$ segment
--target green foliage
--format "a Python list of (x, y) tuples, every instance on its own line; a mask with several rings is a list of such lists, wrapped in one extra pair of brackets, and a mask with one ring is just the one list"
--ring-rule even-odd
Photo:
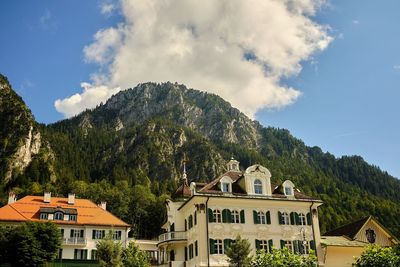
[(4, 227), (0, 228), (0, 262), (9, 262), (13, 266), (44, 266), (48, 262), (54, 259), (60, 247), (61, 241), (59, 229), (56, 225), (50, 222), (43, 223), (41, 222), (28, 222), (12, 228), (6, 228)]
[(310, 250), (310, 254), (306, 255), (301, 255), (295, 254), (290, 251), (286, 248), (281, 249), (277, 249), (273, 248), (271, 252), (272, 253), (268, 253), (263, 250), (259, 250), (255, 256), (251, 260), (251, 267), (317, 267), (317, 259), (312, 250)]
[(381, 247), (377, 245), (370, 245), (361, 255), (361, 257), (356, 260), (353, 266), (358, 267), (373, 267), (377, 266), (382, 267), (389, 267), (400, 266), (400, 254), (398, 254), (398, 248), (394, 249), (390, 247)]
[(110, 235), (108, 235), (103, 239), (98, 241), (96, 245), (98, 258), (100, 267), (121, 267), (123, 266), (122, 261), (122, 250), (123, 252), (122, 246), (120, 242), (116, 242), (112, 239)]
[(134, 242), (131, 242), (126, 249), (123, 250), (123, 255), (122, 253), (124, 267), (149, 267), (149, 260), (147, 255), (146, 252), (140, 250), (139, 247), (134, 244)]
[(246, 239), (242, 239), (240, 235), (238, 236), (237, 236), (233, 243), (228, 247), (225, 253), (227, 255), (229, 264), (230, 267), (245, 267), (249, 266), (250, 260), (249, 256), (250, 250), (250, 244), (248, 240)]

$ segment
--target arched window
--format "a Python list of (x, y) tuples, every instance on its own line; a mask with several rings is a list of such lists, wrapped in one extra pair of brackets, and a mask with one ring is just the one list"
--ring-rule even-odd
[(213, 212), (214, 222), (219, 223), (221, 223), (221, 211), (217, 209), (216, 208)]
[(284, 225), (289, 225), (290, 223), (290, 218), (288, 213), (287, 212), (283, 212), (282, 215), (282, 221)]
[(240, 216), (238, 211), (237, 210), (233, 210), (231, 213), (231, 219), (232, 217), (231, 222), (234, 223), (240, 223)]
[(305, 225), (307, 224), (306, 217), (304, 213), (300, 213), (298, 214), (299, 216), (299, 224), (301, 225)]
[(266, 224), (266, 220), (265, 213), (261, 211), (259, 211), (257, 215), (258, 215), (258, 220), (260, 224)]
[(54, 220), (63, 220), (64, 218), (64, 214), (61, 212), (56, 212), (54, 215)]
[(257, 194), (263, 194), (262, 186), (262, 182), (258, 179), (257, 178), (254, 182), (254, 193)]

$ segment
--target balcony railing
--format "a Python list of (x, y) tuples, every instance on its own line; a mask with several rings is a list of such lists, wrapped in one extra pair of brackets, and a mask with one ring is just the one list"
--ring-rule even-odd
[(178, 231), (176, 232), (168, 232), (160, 235), (159, 238), (159, 242), (164, 242), (178, 240), (185, 240), (187, 239), (186, 232), (184, 231)]
[(63, 242), (61, 242), (65, 245), (86, 245), (87, 241), (87, 239), (86, 238), (72, 237), (70, 238), (63, 238)]

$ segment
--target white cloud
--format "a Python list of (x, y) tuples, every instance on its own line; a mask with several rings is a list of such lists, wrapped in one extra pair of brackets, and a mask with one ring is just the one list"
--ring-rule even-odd
[(110, 16), (115, 9), (116, 9), (115, 5), (114, 5), (110, 3), (103, 3), (100, 5), (101, 13), (102, 14), (108, 16)]
[(360, 24), (360, 21), (358, 20), (353, 20), (352, 23), (356, 25)]
[(91, 84), (87, 83), (81, 83), (81, 87), (83, 88), (83, 92), (79, 94), (78, 93), (71, 96), (62, 100), (59, 99), (55, 101), (55, 107), (58, 112), (63, 113), (67, 117), (71, 117), (89, 108), (93, 108), (97, 105), (106, 100), (114, 94), (120, 91), (120, 87), (112, 88), (112, 89), (106, 86), (95, 86)]
[[(218, 94), (251, 117), (261, 108), (280, 108), (291, 104), (296, 101), (301, 94), (298, 90), (281, 84), (280, 79), (298, 74), (301, 70), (301, 62), (310, 59), (313, 54), (326, 48), (332, 39), (328, 33), (328, 27), (316, 23), (311, 19), (325, 1), (319, 0), (250, 0), (246, 1), (234, 0), (189, 0), (151, 1), (127, 0), (121, 2), (121, 8), (125, 21), (115, 27), (100, 30), (95, 34), (93, 43), (84, 48), (85, 61), (100, 64), (98, 73), (93, 74), (95, 86), (101, 85), (110, 88), (128, 88), (147, 81), (162, 82), (169, 81), (182, 83), (190, 87)], [(74, 110), (75, 102), (69, 100), (82, 95), (77, 94), (62, 101), (65, 110), (68, 104), (69, 114), (62, 111), (67, 117), (76, 114), (81, 108)]]
[(398, 70), (400, 70), (400, 65), (395, 65), (394, 64), (393, 69)]

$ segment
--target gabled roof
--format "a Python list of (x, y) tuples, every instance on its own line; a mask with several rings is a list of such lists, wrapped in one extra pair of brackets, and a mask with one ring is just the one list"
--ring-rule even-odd
[(68, 214), (72, 214), (77, 213), (77, 221), (68, 221), (50, 220), (57, 224), (84, 225), (120, 226), (125, 227), (130, 227), (130, 225), (121, 220), (109, 212), (103, 209), (91, 201), (86, 199), (75, 199), (74, 205), (68, 204), (68, 198), (51, 197), (51, 202), (46, 204), (43, 200), (43, 196), (25, 196), (25, 197), (11, 204), (8, 204), (0, 208), (0, 222), (9, 222), (32, 221), (40, 221), (40, 210), (48, 212), (52, 210), (68, 211)]
[(351, 239), (354, 239), (356, 235), (361, 229), (368, 221), (371, 217), (369, 216), (364, 218), (363, 218), (354, 222), (347, 224), (333, 230), (327, 232), (322, 236), (346, 236)]

